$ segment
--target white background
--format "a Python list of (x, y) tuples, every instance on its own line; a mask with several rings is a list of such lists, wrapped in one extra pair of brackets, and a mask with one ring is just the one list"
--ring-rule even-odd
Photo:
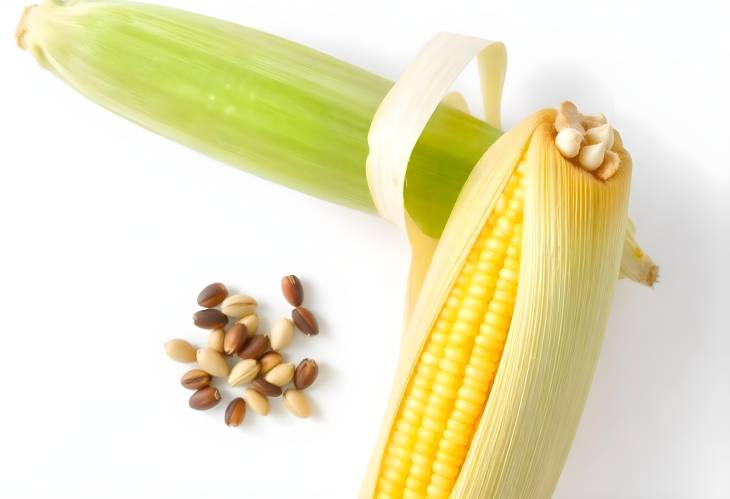
[[(241, 173), (153, 135), (87, 102), (11, 44), (22, 1), (0, 3), (0, 239), (0, 349), (0, 497), (128, 498), (153, 497), (354, 498), (381, 420), (396, 360), (408, 256), (407, 242), (399, 231), (376, 218), (324, 203)], [(571, 454), (555, 495), (560, 498), (730, 498), (730, 333), (728, 329), (730, 229), (730, 165), (728, 141), (730, 39), (724, 15), (705, 1), (669, 3), (613, 2), (397, 2), (179, 0), (163, 2), (234, 21), (285, 36), (393, 78), (435, 31), (450, 30), (506, 41), (511, 59), (503, 107), (506, 127), (535, 110), (571, 97), (587, 112), (604, 112), (621, 132), (635, 162), (631, 209), (643, 245), (662, 266), (661, 282), (654, 291), (621, 281), (595, 380)], [(202, 343), (204, 335), (189, 323), (200, 286), (219, 279), (258, 297), (269, 320), (289, 312), (277, 289), (280, 275), (293, 272), (304, 278), (309, 306), (319, 313), (323, 333), (315, 338), (297, 337), (290, 357), (312, 356), (320, 361), (322, 376), (311, 390), (317, 413), (311, 420), (294, 420), (275, 400), (269, 418), (250, 415), (241, 429), (224, 426), (222, 406), (206, 413), (191, 411), (178, 380), (187, 367), (168, 361), (161, 346), (167, 338), (179, 336)], [(464, 78), (459, 86), (476, 105), (476, 80)]]

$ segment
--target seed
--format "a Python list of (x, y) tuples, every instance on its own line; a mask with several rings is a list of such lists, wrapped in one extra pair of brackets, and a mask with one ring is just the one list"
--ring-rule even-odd
[(315, 360), (309, 359), (305, 359), (300, 362), (295, 371), (294, 376), (294, 384), (297, 389), (302, 390), (312, 385), (318, 374), (318, 366)]
[(210, 348), (198, 349), (196, 357), (199, 367), (213, 376), (224, 377), (228, 376), (229, 372), (229, 367), (224, 356), (219, 352)]
[(182, 376), (181, 381), (182, 386), (188, 389), (197, 390), (205, 387), (209, 385), (211, 378), (210, 374), (200, 369), (194, 369), (189, 371)]
[(263, 415), (268, 415), (270, 408), (267, 397), (255, 389), (251, 388), (244, 389), (243, 397), (249, 407), (258, 414)]
[(256, 311), (257, 304), (256, 300), (251, 297), (243, 295), (231, 295), (224, 300), (221, 305), (222, 313), (230, 317), (237, 319), (252, 314)]
[(208, 342), (207, 347), (222, 353), (224, 350), (224, 343), (225, 331), (222, 329), (215, 329), (210, 332), (208, 338)]
[(216, 309), (205, 309), (197, 312), (193, 315), (194, 324), (198, 327), (205, 329), (220, 329), (224, 327), (229, 319), (220, 311)]
[(309, 402), (305, 395), (300, 390), (287, 390), (284, 394), (284, 404), (291, 413), (300, 418), (306, 418), (310, 416), (311, 410)]
[(225, 421), (226, 425), (234, 427), (238, 426), (242, 423), (245, 416), (246, 410), (246, 402), (241, 398), (234, 398), (229, 404), (226, 409), (225, 414)]
[(262, 335), (255, 335), (250, 337), (249, 337), (244, 346), (239, 352), (238, 356), (242, 359), (257, 359), (268, 351), (270, 344), (268, 336)]
[(198, 295), (197, 302), (200, 306), (207, 308), (211, 308), (220, 304), (228, 295), (228, 289), (221, 283), (214, 283), (205, 287)]
[(275, 351), (271, 351), (263, 355), (259, 360), (261, 368), (260, 373), (264, 374), (271, 370), (272, 368), (281, 363), (283, 359), (280, 353)]
[(282, 389), (278, 386), (269, 382), (262, 378), (257, 378), (251, 385), (253, 389), (257, 391), (261, 394), (271, 397), (279, 397), (282, 393)]
[(187, 341), (180, 339), (173, 339), (165, 343), (164, 347), (167, 354), (170, 358), (176, 361), (185, 363), (194, 362), (196, 357), (196, 348)]
[(242, 385), (251, 381), (259, 374), (259, 367), (258, 362), (254, 359), (246, 359), (238, 362), (232, 369), (228, 378), (229, 385), (234, 386)]
[(271, 348), (275, 350), (279, 350), (288, 346), (292, 341), (294, 333), (294, 324), (290, 319), (282, 318), (275, 322), (271, 329), (270, 337), (271, 339)]
[(248, 331), (246, 326), (240, 323), (236, 323), (225, 333), (224, 346), (224, 352), (228, 355), (235, 355), (242, 349), (248, 337)]
[(199, 410), (206, 410), (216, 406), (221, 397), (219, 391), (214, 387), (208, 386), (198, 390), (194, 393), (192, 395), (189, 400), (189, 406), (194, 409)]
[(292, 380), (294, 373), (294, 366), (290, 363), (286, 363), (284, 364), (280, 364), (272, 368), (264, 377), (265, 380), (280, 387), (284, 386)]
[(558, 149), (565, 158), (573, 158), (577, 156), (580, 150), (581, 144), (583, 140), (583, 136), (579, 131), (572, 128), (565, 128), (556, 135), (555, 142)]
[(319, 331), (317, 322), (313, 314), (307, 308), (299, 306), (292, 311), (292, 319), (297, 328), (306, 335), (310, 336), (318, 334)]
[(578, 161), (582, 167), (590, 171), (594, 171), (603, 163), (605, 152), (605, 145), (600, 143), (598, 144), (593, 144), (582, 147), (578, 156)]
[(256, 331), (259, 325), (260, 320), (258, 315), (254, 313), (255, 314), (250, 314), (245, 316), (238, 321), (238, 323), (244, 324), (247, 328), (249, 335), (253, 335)]
[(282, 278), (281, 283), (282, 292), (286, 300), (294, 307), (299, 307), (303, 301), (303, 288), (300, 280), (294, 275), (289, 275)]

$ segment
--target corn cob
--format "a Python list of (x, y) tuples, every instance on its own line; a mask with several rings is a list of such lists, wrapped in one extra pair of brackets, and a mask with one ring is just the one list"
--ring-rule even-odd
[[(16, 34), (18, 45), (32, 52), (39, 63), (95, 102), (151, 130), (242, 169), (315, 196), (364, 211), (375, 212), (364, 168), (368, 152), (367, 135), (375, 111), (392, 86), (392, 82), (303, 46), (238, 25), (166, 7), (113, 0), (48, 0), (25, 11)], [(439, 239), (457, 197), (477, 161), (502, 132), (451, 105), (437, 108), (411, 155), (403, 196), (409, 217), (427, 238)], [(634, 279), (655, 275), (655, 267), (647, 255), (637, 252), (635, 239), (628, 238), (624, 276)]]
[[(362, 490), (362, 497), (545, 497), (552, 492), (568, 451), (589, 388), (617, 275), (652, 285), (657, 269), (636, 243), (633, 226), (626, 217), (631, 162), (617, 135), (607, 147), (581, 143), (603, 123), (563, 125), (567, 110), (539, 112), (497, 140), (499, 131), (459, 110), (464, 103), (454, 98), (436, 111), (410, 157), (404, 191), (406, 212), (418, 230), (408, 233), (415, 248), (425, 248), (411, 277), (409, 306), (401, 360), (383, 427)], [(32, 51), (39, 62), (98, 103), (161, 134), (253, 172), (310, 193), (367, 211), (374, 211), (364, 171), (369, 123), (392, 83), (321, 54), (253, 30), (167, 8), (131, 3), (78, 0), (65, 3), (50, 1), (26, 12), (18, 31), (18, 44)]]
[(533, 116), (499, 139), (487, 153), (464, 188), (433, 261), (414, 312), (406, 333), (400, 366), (382, 431), (363, 488), (362, 497), (548, 497), (556, 484), (576, 428), (596, 362), (622, 252), (631, 167), (630, 159), (618, 139), (613, 147), (620, 160), (620, 168), (605, 182), (560, 155), (555, 146), (555, 111), (545, 111)]

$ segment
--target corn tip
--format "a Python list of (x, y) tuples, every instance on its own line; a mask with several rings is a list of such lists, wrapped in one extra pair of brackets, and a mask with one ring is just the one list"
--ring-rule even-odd
[(27, 23), (28, 17), (32, 10), (37, 7), (37, 4), (33, 4), (35, 5), (26, 6), (23, 11), (21, 18), (18, 25), (16, 29), (15, 36), (17, 46), (21, 49), (26, 50), (27, 48), (25, 41), (25, 36), (27, 32)]

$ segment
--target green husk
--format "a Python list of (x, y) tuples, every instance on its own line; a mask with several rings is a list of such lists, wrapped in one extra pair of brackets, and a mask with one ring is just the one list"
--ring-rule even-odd
[[(374, 112), (393, 83), (385, 79), (324, 54), (289, 41), (231, 23), (162, 6), (114, 1), (79, 0), (67, 2), (48, 1), (28, 11), (19, 29), (19, 41), (32, 51), (40, 63), (93, 101), (150, 130), (254, 174), (310, 194), (360, 210), (375, 212), (364, 172), (368, 150), (367, 135)], [(405, 204), (410, 217), (426, 235), (439, 237), (462, 186), (477, 161), (502, 132), (467, 114), (441, 105), (432, 118), (412, 156), (406, 179)]]
[[(150, 130), (251, 173), (323, 199), (368, 212), (375, 212), (366, 177), (367, 137), (374, 114), (393, 82), (304, 46), (262, 32), (217, 19), (157, 5), (111, 0), (49, 0), (25, 10), (16, 34), (19, 45), (33, 53), (37, 61), (91, 100)], [(416, 258), (410, 288), (416, 290), (460, 192), (479, 159), (501, 134), (496, 128), (453, 107), (439, 105), (412, 153), (406, 175), (404, 200), (409, 226), (408, 231)], [(632, 232), (628, 237), (621, 274), (651, 287), (658, 273), (655, 264), (637, 245)]]

